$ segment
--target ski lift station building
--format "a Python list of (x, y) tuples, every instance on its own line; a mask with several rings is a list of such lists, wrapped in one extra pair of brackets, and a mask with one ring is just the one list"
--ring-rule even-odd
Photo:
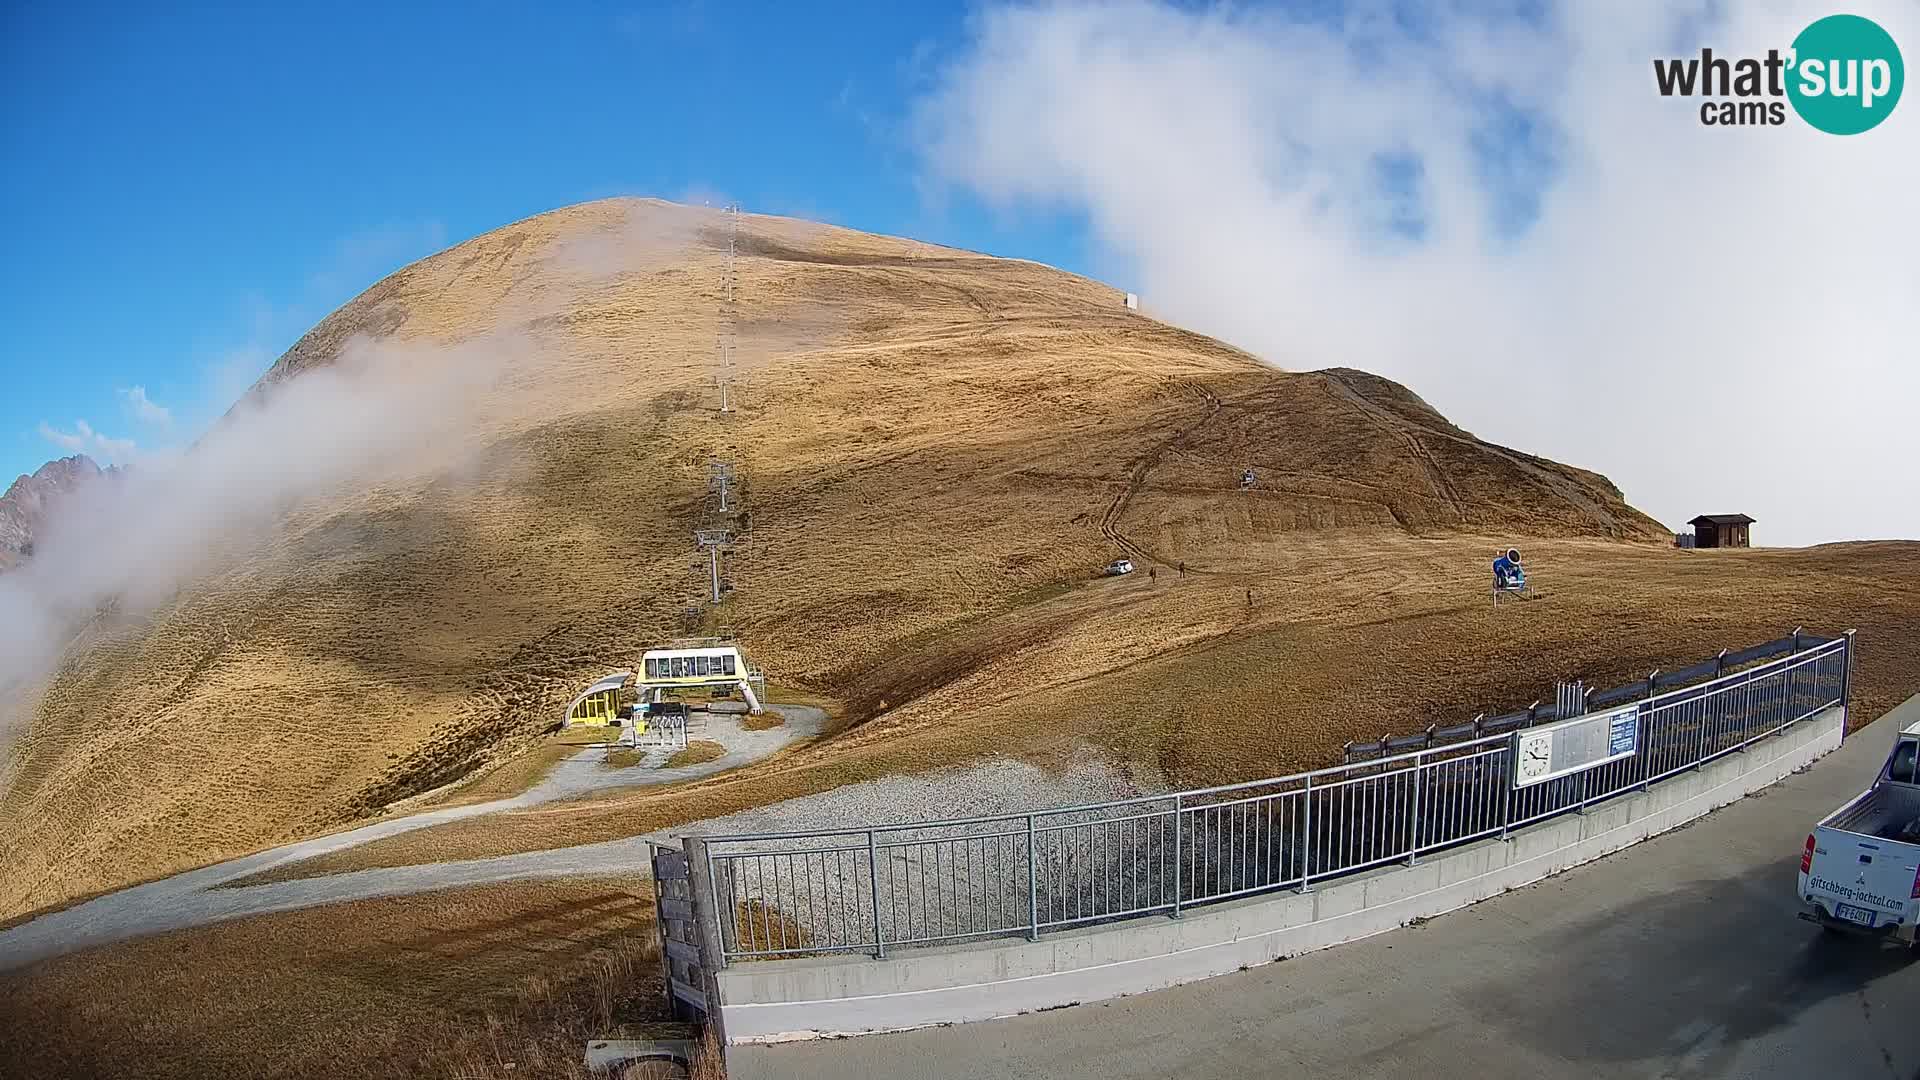
[(612, 726), (618, 724), (618, 700), (620, 691), (635, 673), (631, 671), (618, 671), (602, 677), (585, 689), (570, 702), (565, 715), (566, 726)]
[(739, 690), (753, 714), (764, 711), (753, 684), (764, 678), (750, 668), (738, 647), (732, 644), (704, 644), (656, 649), (644, 652), (640, 671), (617, 671), (597, 679), (570, 702), (565, 715), (566, 726), (614, 726), (621, 723), (619, 697), (630, 680), (634, 680), (638, 702), (658, 702), (666, 691), (718, 687)]
[(754, 714), (763, 710), (751, 684), (757, 680), (738, 647), (732, 643), (649, 650), (643, 654), (639, 685), (642, 698), (657, 699), (659, 692), (670, 689), (686, 689), (718, 686), (739, 689)]

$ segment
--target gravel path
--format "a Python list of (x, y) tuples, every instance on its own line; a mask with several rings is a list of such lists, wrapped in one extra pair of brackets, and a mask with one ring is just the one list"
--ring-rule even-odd
[[(824, 711), (808, 706), (768, 706), (787, 720), (782, 726), (756, 732), (744, 730), (737, 717), (716, 715), (705, 732), (695, 735), (728, 746), (728, 754), (711, 761), (675, 769), (647, 768), (645, 764), (615, 769), (602, 766), (603, 750), (592, 747), (567, 760), (528, 792), (509, 798), (406, 815), (337, 834), (288, 845), (108, 894), (0, 932), (0, 972), (90, 946), (246, 915), (529, 876), (630, 871), (626, 863), (592, 854), (552, 860), (556, 869), (540, 869), (543, 853), (510, 858), (351, 873), (332, 877), (232, 889), (215, 888), (223, 883), (303, 860), (434, 825), (615, 788), (676, 783), (723, 771), (766, 757), (783, 746), (821, 733), (827, 720)], [(643, 870), (648, 864), (643, 843), (638, 860)], [(527, 867), (512, 860), (531, 860)]]
[[(716, 886), (723, 905), (764, 914), (744, 917), (729, 948), (786, 949), (803, 943), (830, 948), (868, 941), (876, 921), (889, 941), (925, 940), (1026, 925), (1029, 918), (1028, 868), (1038, 883), (1039, 915), (1044, 919), (1074, 917), (1096, 900), (1146, 896), (1150, 883), (1137, 879), (1162, 862), (1168, 836), (1160, 820), (1114, 823), (1106, 812), (1083, 815), (1054, 809), (1148, 795), (1092, 752), (1084, 752), (1057, 775), (1020, 762), (1001, 760), (914, 777), (889, 778), (714, 819), (674, 834), (713, 835), (770, 834), (850, 829), (854, 832), (716, 847), (732, 857), (715, 859)], [(920, 829), (909, 827), (872, 830), (878, 856), (871, 872), (865, 848), (868, 826), (1023, 814), (1040, 810), (1033, 863), (1028, 862), (1022, 818)], [(1110, 864), (1130, 869), (1121, 877), (1107, 871)]]
[(835, 829), (861, 825), (989, 816), (1126, 798), (1144, 793), (1102, 759), (1087, 751), (1071, 761), (1063, 773), (1051, 773), (1030, 764), (1004, 759), (908, 777), (890, 777), (712, 819), (693, 828), (673, 830), (674, 835), (714, 835)]
[[(664, 841), (687, 835), (836, 828), (853, 823), (903, 821), (1009, 812), (1124, 797), (1139, 791), (1103, 761), (1087, 755), (1057, 775), (1028, 764), (1002, 760), (911, 777), (890, 777), (635, 838), (485, 859), (356, 871), (321, 877), (234, 888), (215, 886), (285, 864), (414, 829), (608, 787), (625, 786), (649, 772), (640, 767), (612, 770), (571, 758), (573, 770), (515, 798), (427, 812), (265, 852), (112, 893), (0, 932), (0, 972), (92, 946), (250, 915), (523, 878), (650, 873), (648, 840)], [(695, 778), (764, 756), (780, 746), (819, 731), (825, 715), (801, 706), (778, 706), (789, 723), (765, 732), (740, 732), (726, 757), (683, 769), (650, 771), (653, 784)]]
[[(712, 761), (671, 769), (658, 767), (675, 752), (667, 748), (652, 750), (638, 765), (609, 769), (604, 763), (608, 750), (592, 746), (558, 764), (540, 783), (518, 799), (517, 806), (575, 798), (597, 791), (681, 782), (734, 768), (758, 760), (797, 740), (820, 734), (828, 718), (822, 710), (809, 706), (768, 705), (787, 720), (782, 726), (755, 731), (743, 727), (744, 715), (712, 714), (704, 729), (691, 732), (690, 739), (717, 742), (728, 750), (725, 755)], [(504, 809), (508, 799), (490, 809)]]

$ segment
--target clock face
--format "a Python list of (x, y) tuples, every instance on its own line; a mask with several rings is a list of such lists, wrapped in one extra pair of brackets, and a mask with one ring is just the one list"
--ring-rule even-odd
[(1538, 735), (1522, 737), (1518, 745), (1517, 767), (1519, 776), (1525, 779), (1535, 779), (1546, 775), (1551, 770), (1552, 746), (1552, 733), (1543, 733)]

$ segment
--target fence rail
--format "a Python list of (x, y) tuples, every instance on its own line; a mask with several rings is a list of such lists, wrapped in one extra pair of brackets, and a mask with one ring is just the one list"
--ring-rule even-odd
[[(1716, 656), (1682, 669), (1653, 671), (1644, 679), (1603, 690), (1588, 691), (1584, 698), (1586, 708), (1593, 710), (1630, 703), (1668, 689), (1719, 678), (1753, 663), (1810, 650), (1838, 639), (1804, 632), (1797, 628), (1792, 634), (1739, 651), (1723, 650)], [(1429, 727), (1425, 732), (1399, 736), (1384, 736), (1372, 741), (1347, 743), (1342, 749), (1345, 763), (1377, 759), (1390, 754), (1460, 742), (1565, 718), (1561, 702), (1537, 702), (1526, 709), (1490, 717), (1484, 714), (1462, 724)]]
[(1478, 725), (1486, 734), (1447, 745), (1431, 745), (1285, 777), (1013, 815), (703, 839), (704, 869), (717, 916), (721, 961), (853, 951), (885, 956), (887, 949), (1053, 930), (1151, 914), (1179, 915), (1187, 907), (1280, 889), (1308, 889), (1319, 882), (1490, 837), (1650, 785), (1734, 752), (1847, 699), (1852, 633), (1774, 658), (1749, 657), (1752, 666), (1694, 685), (1662, 691), (1653, 677), (1640, 701), (1637, 753), (1594, 768), (1520, 789), (1511, 785), (1513, 732), (1525, 724)]

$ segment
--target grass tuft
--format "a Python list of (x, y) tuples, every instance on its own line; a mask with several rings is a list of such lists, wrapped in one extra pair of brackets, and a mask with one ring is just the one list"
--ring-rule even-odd
[(725, 756), (727, 749), (719, 743), (705, 740), (695, 740), (668, 758), (662, 767), (669, 768), (676, 768), (713, 761)]

